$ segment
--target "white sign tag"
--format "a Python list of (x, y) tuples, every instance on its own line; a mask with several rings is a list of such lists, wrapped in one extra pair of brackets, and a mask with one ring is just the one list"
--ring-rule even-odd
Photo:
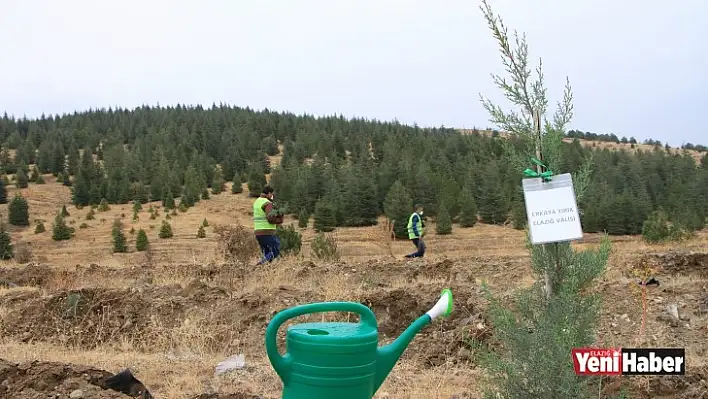
[(576, 201), (571, 174), (567, 173), (552, 177), (550, 182), (542, 182), (542, 178), (527, 178), (522, 180), (531, 244), (541, 244), (577, 240), (583, 237), (582, 227)]

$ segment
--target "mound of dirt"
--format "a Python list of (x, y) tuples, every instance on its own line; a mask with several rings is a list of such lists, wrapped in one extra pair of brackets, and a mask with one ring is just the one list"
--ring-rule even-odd
[(638, 393), (642, 399), (648, 399), (660, 397), (669, 397), (679, 399), (708, 399), (708, 369), (704, 367), (698, 370), (692, 371), (684, 376), (669, 376), (653, 377), (649, 379), (648, 384), (639, 384)]
[(673, 251), (664, 253), (651, 254), (640, 260), (640, 264), (646, 262), (653, 266), (655, 266), (666, 273), (675, 274), (696, 274), (702, 277), (708, 277), (708, 252), (696, 252)]
[(14, 286), (43, 286), (55, 272), (49, 266), (32, 263), (21, 267), (0, 268), (0, 287), (10, 288)]
[(46, 297), (33, 296), (15, 304), (3, 319), (2, 330), (3, 334), (15, 337), (25, 342), (34, 341), (51, 341), (79, 345), (83, 347), (93, 347), (116, 340), (121, 337), (129, 338), (149, 335), (148, 327), (157, 322), (166, 329), (177, 325), (188, 311), (207, 308), (219, 301), (229, 297), (223, 289), (211, 287), (199, 282), (194, 282), (183, 289), (180, 285), (152, 287), (148, 290), (88, 288), (57, 293)]
[(271, 316), (282, 309), (304, 303), (323, 300), (320, 294), (286, 286), (249, 291), (233, 296), (223, 288), (211, 286), (201, 280), (193, 280), (183, 288), (179, 285), (161, 286), (144, 285), (138, 288), (114, 289), (90, 288), (61, 292), (42, 297), (35, 291), (21, 291), (9, 293), (0, 297), (0, 304), (9, 309), (0, 325), (0, 334), (25, 342), (46, 341), (78, 346), (88, 349), (125, 340), (133, 340), (135, 345), (145, 342), (144, 351), (158, 350), (151, 342), (152, 338), (158, 338), (167, 330), (178, 327), (187, 320), (198, 322), (202, 320), (212, 328), (214, 344), (223, 347), (223, 342), (231, 342), (232, 337), (248, 329), (255, 329), (260, 332), (264, 331)]
[[(404, 356), (420, 361), (424, 366), (437, 366), (448, 363), (468, 362), (472, 357), (473, 340), (486, 341), (491, 335), (489, 326), (483, 315), (483, 307), (476, 289), (466, 284), (452, 284), (451, 288), (454, 296), (454, 304), (453, 313), (447, 318), (436, 319), (416, 336)], [(439, 284), (419, 284), (411, 288), (390, 290), (382, 289), (370, 293), (360, 302), (371, 308), (377, 316), (379, 329), (382, 339), (393, 340), (403, 332), (411, 323), (430, 309), (439, 299), (440, 291)]]
[[(125, 373), (120, 373), (115, 375), (107, 371), (86, 366), (60, 363), (35, 361), (17, 364), (0, 359), (0, 398), (27, 399), (65, 398), (82, 399), (104, 399), (153, 398), (153, 393), (148, 391), (140, 381), (128, 374), (128, 378), (115, 379)], [(194, 396), (192, 399), (262, 399), (264, 397), (247, 393), (207, 393)]]
[(111, 399), (130, 398), (126, 395), (112, 390), (103, 389), (103, 381), (113, 374), (109, 372), (89, 367), (49, 362), (33, 362), (17, 364), (5, 361), (0, 359), (0, 397), (23, 399), (56, 398), (84, 398)]

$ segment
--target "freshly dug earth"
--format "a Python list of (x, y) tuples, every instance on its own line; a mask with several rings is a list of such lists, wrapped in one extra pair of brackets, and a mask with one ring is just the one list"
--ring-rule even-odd
[[(193, 398), (257, 399), (259, 394), (273, 395), (273, 374), (261, 379), (264, 365), (263, 332), (275, 312), (300, 304), (322, 301), (349, 300), (368, 305), (376, 315), (382, 345), (390, 342), (436, 303), (442, 287), (451, 287), (455, 298), (452, 317), (439, 320), (418, 334), (403, 355), (407, 370), (415, 373), (390, 377), (403, 387), (425, 371), (474, 369), (474, 341), (491, 341), (493, 332), (484, 316), (487, 304), (479, 287), (484, 280), (502, 301), (508, 300), (516, 288), (530, 283), (529, 259), (509, 257), (468, 257), (463, 260), (404, 262), (376, 260), (355, 264), (339, 263), (318, 265), (312, 262), (286, 262), (277, 270), (234, 264), (140, 266), (120, 268), (107, 268), (91, 265), (61, 270), (41, 265), (0, 269), (0, 281), (6, 289), (0, 296), (0, 336), (26, 343), (42, 342), (82, 349), (115, 347), (129, 342), (132, 350), (159, 355), (193, 347), (208, 354), (245, 352), (255, 365), (248, 377), (256, 376), (269, 387), (254, 382), (236, 388), (252, 393), (214, 393), (208, 389), (195, 389), (191, 393), (207, 392)], [(621, 385), (633, 387), (632, 398), (707, 398), (706, 369), (696, 357), (704, 357), (708, 330), (708, 296), (705, 253), (656, 253), (620, 266), (620, 272), (597, 285), (604, 298), (598, 338), (621, 346), (684, 347), (690, 350), (688, 364), (695, 364), (685, 377), (625, 378)], [(103, 389), (93, 381), (111, 373), (88, 368), (50, 363), (11, 365), (5, 361), (0, 379), (1, 392), (17, 392), (18, 398), (51, 397), (52, 392), (68, 397), (72, 390), (81, 389), (84, 397), (126, 397)], [(633, 295), (630, 269), (641, 262), (652, 264), (662, 285), (647, 294), (646, 341), (637, 344), (642, 305), (640, 296)], [(665, 305), (678, 304), (681, 320), (665, 321)], [(477, 382), (460, 383), (454, 393), (471, 398)], [(279, 345), (284, 349), (285, 325), (279, 333)], [(301, 317), (297, 320), (322, 320), (323, 315)], [(343, 320), (345, 315), (328, 315), (328, 320)], [(146, 386), (162, 384), (153, 377)], [(611, 379), (604, 385), (611, 392)]]
[[(43, 296), (37, 291), (19, 291), (0, 296), (0, 305), (8, 309), (0, 324), (0, 333), (22, 342), (55, 342), (90, 349), (125, 341), (146, 343), (140, 350), (147, 352), (171, 350), (157, 344), (166, 332), (173, 331), (188, 322), (202, 322), (212, 333), (210, 347), (235, 352), (239, 349), (236, 336), (262, 337), (271, 316), (282, 309), (300, 304), (327, 300), (320, 292), (285, 285), (232, 292), (229, 288), (208, 284), (228, 281), (223, 275), (241, 274), (227, 267), (217, 268), (208, 266), (203, 269), (191, 268), (190, 275), (204, 278), (187, 280), (184, 284), (158, 285), (148, 284), (143, 277), (139, 285), (120, 289), (111, 289), (95, 287), (56, 292)], [(415, 280), (422, 274), (430, 274), (437, 268), (455, 294), (455, 312), (447, 319), (440, 320), (434, 329), (426, 329), (414, 340), (404, 356), (420, 360), (423, 367), (469, 361), (469, 351), (459, 351), (470, 346), (470, 339), (485, 339), (490, 333), (482, 314), (483, 308), (478, 289), (466, 271), (449, 261), (421, 268), (412, 268), (396, 264), (374, 265), (371, 269), (364, 267), (357, 269), (342, 264), (318, 268), (317, 273), (347, 274), (347, 284), (360, 285), (378, 271), (403, 277), (410, 282), (405, 289), (393, 287), (389, 280), (377, 275), (378, 284), (349, 299), (369, 306), (376, 313), (382, 342), (390, 341), (402, 333), (406, 327), (432, 307), (439, 297), (441, 284), (427, 280)], [(30, 282), (22, 272), (12, 270), (4, 273), (5, 278)], [(315, 265), (306, 261), (296, 273), (300, 275), (308, 273)], [(280, 345), (284, 345), (284, 329), (280, 329)], [(71, 272), (61, 271), (63, 277), (70, 277)], [(345, 315), (333, 315), (333, 319), (342, 319)], [(318, 316), (305, 316), (300, 319), (313, 319)], [(86, 277), (86, 271), (76, 271), (82, 276)], [(49, 271), (42, 274), (52, 280)], [(140, 275), (152, 275), (155, 270)], [(38, 279), (31, 281), (41, 286)], [(234, 346), (223, 345), (234, 341)]]
[[(87, 366), (38, 361), (16, 364), (0, 359), (0, 398), (23, 399), (70, 398), (77, 399), (111, 399), (146, 398), (150, 396), (137, 393), (130, 395), (122, 393), (107, 387), (105, 379), (114, 375), (109, 372), (93, 368)], [(192, 399), (262, 399), (262, 397), (245, 393), (239, 393), (221, 394), (213, 393), (194, 396)]]
[(109, 399), (130, 398), (126, 395), (112, 390), (104, 389), (102, 381), (111, 376), (109, 372), (88, 367), (48, 362), (32, 362), (20, 364), (16, 364), (0, 359), (0, 397), (23, 399), (68, 398), (86, 398)]

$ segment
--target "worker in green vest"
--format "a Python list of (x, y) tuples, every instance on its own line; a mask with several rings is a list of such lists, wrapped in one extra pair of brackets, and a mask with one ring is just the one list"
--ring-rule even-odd
[(274, 190), (269, 186), (264, 186), (262, 193), (253, 203), (253, 212), (254, 232), (264, 258), (257, 264), (260, 265), (269, 262), (278, 257), (280, 253), (280, 242), (276, 232), (276, 226), (283, 223), (283, 215), (278, 213), (273, 204), (274, 194)]
[(407, 228), (409, 238), (416, 247), (416, 252), (406, 255), (406, 258), (410, 258), (423, 257), (425, 252), (425, 245), (422, 239), (425, 234), (422, 219), (424, 208), (422, 204), (417, 204), (415, 207), (415, 211), (409, 216)]

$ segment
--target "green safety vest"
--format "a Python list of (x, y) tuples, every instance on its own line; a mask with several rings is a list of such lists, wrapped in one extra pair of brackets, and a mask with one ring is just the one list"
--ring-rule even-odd
[[(419, 236), (416, 236), (414, 232), (413, 225), (413, 216), (417, 214), (417, 213), (413, 212), (409, 217), (407, 227), (409, 239), (419, 238)], [(415, 226), (422, 237), (422, 233), (423, 235), (422, 217), (418, 214), (419, 218), (418, 221)]]
[(265, 211), (262, 209), (265, 204), (271, 202), (266, 198), (260, 197), (254, 201), (253, 208), (253, 213), (254, 231), (259, 230), (275, 230), (277, 225), (268, 222)]

